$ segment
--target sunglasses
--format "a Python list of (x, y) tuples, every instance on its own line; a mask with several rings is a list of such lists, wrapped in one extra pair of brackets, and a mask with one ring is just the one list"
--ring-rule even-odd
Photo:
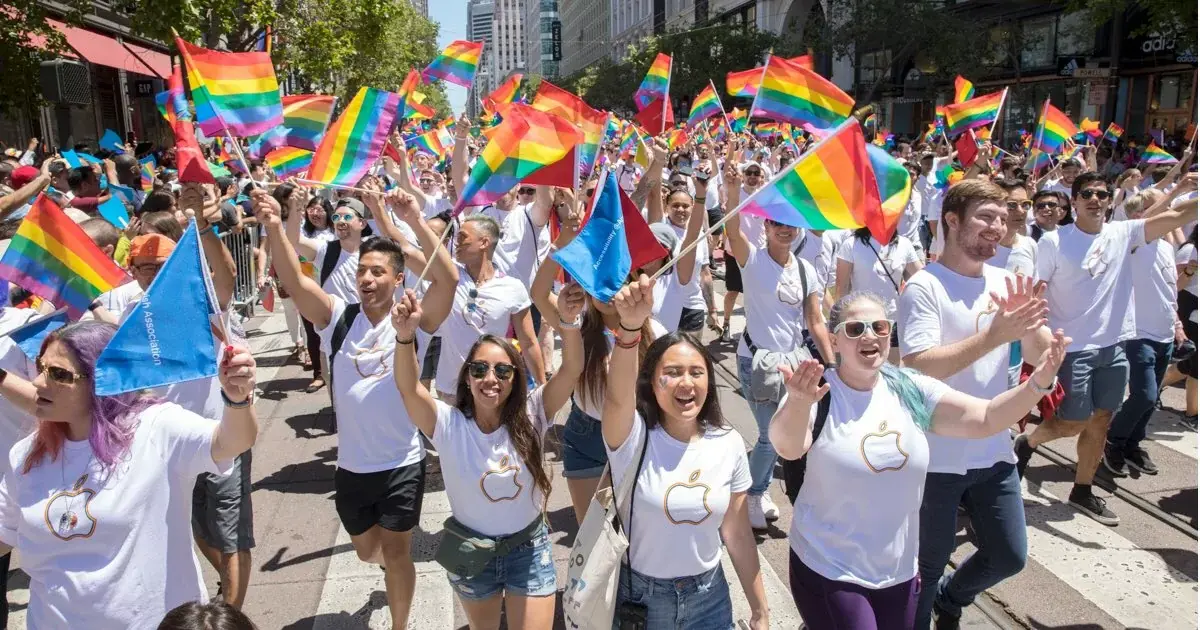
[(1112, 196), (1110, 192), (1106, 190), (1095, 190), (1089, 189), (1087, 190), (1083, 190), (1078, 193), (1079, 197), (1084, 200), (1090, 200), (1094, 197), (1101, 201), (1107, 200)]
[(475, 312), (478, 308), (476, 301), (478, 297), (478, 293), (477, 289), (473, 288), (468, 291), (468, 295), (469, 301), (466, 307), (469, 312)]
[(534, 194), (535, 190), (534, 188), (518, 188), (518, 194), (525, 195), (530, 195)]
[(434, 183), (434, 181), (430, 179), (421, 179), (420, 181), (419, 179), (419, 184), (423, 186), (432, 186)]
[(1054, 202), (1040, 202), (1034, 205), (1037, 210), (1050, 209), (1058, 209), (1058, 204)]
[(341, 221), (350, 222), (357, 218), (356, 214), (352, 212), (348, 213), (337, 213), (332, 216), (332, 221), (336, 222)]
[(137, 273), (144, 274), (156, 273), (163, 267), (164, 263), (142, 263), (131, 265), (132, 270)]
[(869, 327), (876, 338), (890, 337), (893, 328), (893, 324), (891, 320), (883, 319), (870, 322), (855, 320), (850, 320), (842, 322), (834, 329), (834, 333), (844, 332), (849, 339), (856, 339), (862, 337), (866, 332)]
[(749, 170), (745, 172), (745, 177), (761, 177), (763, 172), (755, 170)]
[(75, 373), (65, 368), (54, 366), (45, 366), (39, 358), (36, 363), (36, 368), (39, 375), (44, 374), (53, 382), (64, 385), (72, 385), (76, 382), (85, 378), (84, 375)]
[(506, 363), (498, 363), (493, 365), (483, 361), (471, 361), (466, 363), (468, 373), (470, 377), (478, 380), (486, 377), (489, 371), (493, 372), (498, 380), (503, 381), (508, 381), (514, 376), (516, 369), (512, 364)]
[(1005, 203), (1009, 211), (1015, 210), (1019, 208), (1023, 210), (1027, 211), (1034, 207), (1033, 201), (1026, 200), (1018, 202), (1014, 201), (1009, 201)]
[(597, 188), (594, 187), (586, 189), (585, 193), (587, 198), (590, 199), (595, 195), (596, 189)]
[(675, 189), (686, 189), (688, 184), (686, 180), (674, 180), (669, 183), (670, 188), (674, 190)]

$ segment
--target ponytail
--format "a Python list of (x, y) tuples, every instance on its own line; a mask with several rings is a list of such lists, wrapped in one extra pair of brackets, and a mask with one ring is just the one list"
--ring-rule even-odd
[(931, 424), (932, 414), (926, 403), (925, 397), (911, 377), (908, 369), (900, 368), (889, 363), (885, 363), (881, 368), (881, 375), (890, 391), (898, 398), (902, 406), (907, 410), (915, 424), (923, 431), (929, 431)]

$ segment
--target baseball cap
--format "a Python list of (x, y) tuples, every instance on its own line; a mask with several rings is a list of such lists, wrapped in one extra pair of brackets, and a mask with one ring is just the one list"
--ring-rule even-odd
[(31, 182), (39, 176), (40, 170), (35, 167), (26, 165), (18, 168), (13, 171), (11, 175), (12, 187), (18, 189), (23, 187)]
[(175, 241), (161, 234), (143, 234), (133, 239), (130, 246), (129, 259), (152, 259), (158, 261), (164, 261), (169, 257), (175, 246)]
[(335, 210), (345, 207), (348, 208), (361, 218), (365, 218), (367, 214), (366, 206), (358, 199), (350, 197), (346, 197), (338, 200), (335, 206)]
[(652, 232), (657, 240), (664, 248), (668, 250), (669, 255), (673, 255), (679, 243), (679, 239), (674, 230), (670, 227), (662, 223), (656, 223), (650, 226)]

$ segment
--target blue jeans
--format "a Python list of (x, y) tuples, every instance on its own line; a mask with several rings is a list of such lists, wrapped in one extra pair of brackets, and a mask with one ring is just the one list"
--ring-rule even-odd
[(651, 578), (632, 570), (628, 565), (622, 564), (617, 596), (617, 607), (618, 615), (614, 617), (614, 630), (620, 627), (619, 611), (622, 603), (629, 602), (647, 607), (645, 628), (653, 630), (729, 630), (733, 628), (733, 613), (729, 587), (720, 563), (711, 570), (700, 575), (670, 579)]
[(1145, 437), (1147, 424), (1154, 410), (1159, 388), (1169, 364), (1173, 349), (1173, 342), (1159, 342), (1143, 339), (1133, 339), (1125, 342), (1125, 352), (1129, 365), (1129, 396), (1121, 405), (1110, 425), (1107, 439), (1112, 446), (1124, 452), (1130, 452), (1137, 448)]
[[(1019, 479), (1014, 464), (999, 462), (988, 468), (967, 470), (967, 474), (927, 473), (920, 519), (919, 567), (922, 584), (914, 629), (926, 630), (929, 626), (933, 604), (952, 615), (958, 615), (983, 591), (1018, 573), (1024, 568), (1027, 554), (1026, 524)], [(957, 508), (961, 502), (969, 512), (979, 549), (962, 563), (955, 572), (942, 576), (956, 544)]]
[(749, 466), (752, 478), (752, 484), (748, 491), (749, 495), (760, 496), (766, 493), (770, 485), (777, 456), (777, 452), (769, 440), (768, 431), (770, 421), (778, 407), (777, 403), (766, 401), (760, 403), (755, 401), (751, 394), (751, 384), (752, 359), (748, 357), (738, 356), (738, 373), (743, 396), (748, 404), (758, 426), (758, 438), (749, 457)]
[(460, 597), (467, 600), (483, 600), (503, 593), (511, 596), (538, 597), (553, 596), (556, 590), (556, 572), (553, 559), (552, 544), (548, 537), (548, 531), (544, 523), (539, 530), (529, 542), (518, 546), (505, 555), (493, 558), (478, 575), (468, 578), (447, 572), (451, 586)]
[(580, 479), (600, 478), (608, 459), (602, 435), (600, 421), (586, 414), (572, 401), (570, 410), (562, 435), (562, 445), (563, 477)]

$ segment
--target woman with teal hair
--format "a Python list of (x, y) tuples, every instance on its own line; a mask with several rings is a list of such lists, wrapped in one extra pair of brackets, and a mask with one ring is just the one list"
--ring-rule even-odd
[(788, 390), (769, 426), (769, 438), (781, 457), (788, 459), (806, 458), (806, 474), (795, 500), (789, 541), (791, 593), (809, 629), (839, 628), (908, 630), (913, 627), (919, 589), (918, 564), (919, 516), (929, 455), (925, 432), (964, 438), (982, 438), (1004, 430), (1021, 419), (1054, 384), (1069, 341), (1060, 329), (1029, 380), (989, 401), (963, 394), (930, 377), (889, 364), (886, 359), (894, 322), (887, 318), (885, 300), (871, 292), (855, 292), (840, 298), (831, 310), (829, 324), (836, 362), (827, 370), (814, 360), (802, 362), (795, 371), (782, 367)]

